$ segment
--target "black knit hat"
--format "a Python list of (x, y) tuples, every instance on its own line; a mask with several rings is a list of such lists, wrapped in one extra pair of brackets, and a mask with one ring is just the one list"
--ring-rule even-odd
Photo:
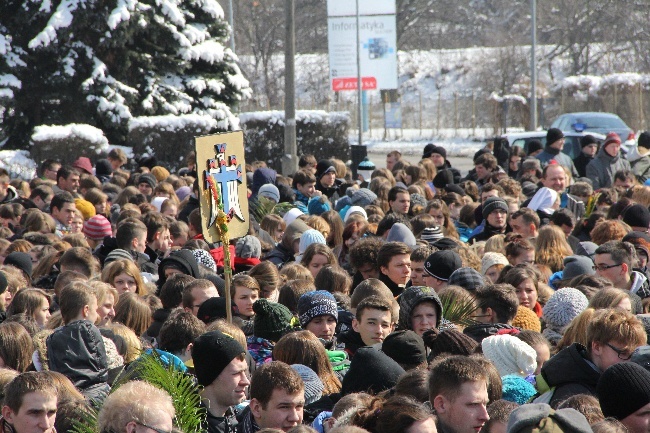
[(528, 144), (527, 154), (529, 155), (533, 153), (543, 149), (543, 146), (540, 140), (530, 140)]
[(449, 193), (454, 193), (458, 194), (463, 197), (467, 195), (465, 191), (460, 185), (453, 184), (449, 184), (445, 186), (444, 185), (444, 190)]
[(238, 341), (231, 336), (217, 330), (203, 334), (196, 339), (192, 347), (192, 356), (194, 367), (195, 375), (199, 384), (203, 386), (210, 385), (228, 365), (236, 357), (245, 354), (245, 350)]
[(6, 256), (3, 264), (12, 266), (22, 271), (31, 278), (32, 274), (32, 263), (31, 258), (29, 254), (24, 252), (13, 252)]
[(269, 340), (276, 343), (281, 337), (293, 328), (292, 323), (293, 316), (289, 309), (282, 304), (270, 302), (266, 299), (259, 299), (253, 305), (253, 309), (255, 313), (254, 322), (254, 336)]
[(441, 146), (435, 146), (431, 153), (434, 154), (438, 154), (442, 156), (445, 160), (447, 157), (447, 153), (445, 148)]
[(436, 175), (433, 180), (433, 184), (435, 188), (440, 189), (444, 189), (448, 185), (454, 183), (453, 172), (449, 169), (440, 170)]
[(437, 251), (430, 255), (425, 261), (424, 266), (425, 272), (437, 279), (444, 281), (448, 281), (449, 278), (454, 271), (462, 267), (462, 261), (460, 257), (456, 252), (449, 250), (443, 250), (441, 251)]
[(453, 240), (449, 238), (445, 238), (438, 240), (431, 245), (439, 250), (454, 250), (458, 248), (459, 246), (460, 245)]
[(623, 215), (623, 222), (627, 224), (632, 227), (641, 227), (646, 228), (650, 227), (650, 211), (644, 206), (640, 204), (633, 204), (624, 210)]
[(547, 132), (546, 141), (546, 145), (547, 147), (564, 137), (563, 133), (560, 129), (556, 128), (550, 128)]
[(509, 210), (507, 202), (502, 198), (498, 197), (490, 197), (483, 202), (482, 214), (484, 219), (487, 219), (488, 215), (494, 211), (500, 209), (508, 213)]
[[(206, 324), (208, 324), (219, 319), (227, 319), (227, 303), (225, 297), (213, 297), (204, 301), (199, 308), (197, 313), (197, 317)], [(231, 309), (235, 305), (231, 300)]]
[(621, 420), (632, 414), (650, 402), (650, 372), (636, 363), (630, 362), (625, 363), (618, 363), (608, 368), (601, 376), (597, 385), (597, 394), (603, 413), (606, 417), (612, 417)]
[(423, 340), (418, 334), (411, 330), (400, 330), (392, 333), (386, 337), (382, 344), (382, 351), (395, 361), (401, 365), (417, 365), (426, 362), (426, 351)]
[(473, 291), (485, 285), (485, 281), (483, 277), (479, 272), (472, 268), (468, 267), (464, 267), (458, 269), (452, 273), (448, 281), (448, 285), (455, 285), (460, 286), (469, 291)]
[(580, 144), (582, 149), (583, 148), (591, 144), (598, 144), (598, 141), (594, 136), (590, 135), (586, 135), (580, 139)]
[(429, 158), (433, 152), (433, 150), (437, 147), (432, 143), (428, 143), (424, 148), (423, 150), (422, 159)]
[[(384, 353), (372, 347), (361, 347), (356, 352), (350, 364), (350, 367), (343, 380), (341, 392), (342, 396), (359, 392), (366, 392), (373, 395), (393, 387), (397, 382), (400, 376), (405, 373), (404, 369), (395, 361)], [(372, 371), (372, 375), (367, 373)]]
[(474, 339), (454, 329), (447, 329), (443, 331), (432, 329), (425, 332), (422, 337), (425, 345), (431, 350), (429, 357), (430, 360), (444, 353), (448, 353), (454, 355), (461, 355), (468, 356), (473, 353), (478, 344)]
[(648, 149), (650, 149), (650, 133), (646, 131), (644, 131), (639, 135), (638, 142), (638, 146)]
[(113, 172), (112, 166), (109, 161), (108, 159), (101, 159), (96, 162), (95, 167), (95, 172), (97, 177), (104, 176), (110, 176)]
[(320, 180), (323, 175), (329, 172), (336, 172), (336, 170), (332, 161), (328, 160), (321, 160), (317, 163), (316, 170), (316, 176), (317, 180)]

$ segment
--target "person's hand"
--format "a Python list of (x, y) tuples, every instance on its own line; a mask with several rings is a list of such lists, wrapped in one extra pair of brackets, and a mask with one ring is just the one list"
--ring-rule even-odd
[(336, 421), (336, 419), (332, 417), (331, 417), (323, 420), (323, 429), (325, 433), (329, 432), (333, 427)]
[(314, 190), (314, 192), (312, 196), (313, 197), (318, 197), (322, 196), (322, 192), (318, 190)]

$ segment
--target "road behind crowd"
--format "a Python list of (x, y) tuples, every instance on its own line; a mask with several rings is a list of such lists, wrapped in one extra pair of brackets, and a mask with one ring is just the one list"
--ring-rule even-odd
[[(463, 177), (466, 176), (469, 171), (473, 166), (472, 158), (468, 157), (457, 157), (451, 156), (447, 158), (454, 168), (460, 170)], [(386, 165), (386, 154), (389, 152), (368, 152), (369, 159), (374, 163), (377, 168), (384, 168)], [(421, 159), (421, 155), (403, 155), (402, 158), (413, 164), (417, 164)]]

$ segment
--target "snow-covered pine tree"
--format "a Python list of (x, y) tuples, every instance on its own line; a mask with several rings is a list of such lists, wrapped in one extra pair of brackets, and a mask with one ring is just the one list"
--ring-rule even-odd
[(87, 123), (102, 129), (112, 144), (124, 144), (129, 119), (140, 116), (193, 113), (209, 115), (219, 121), (219, 126), (225, 130), (239, 125), (231, 110), (240, 100), (250, 95), (250, 89), (238, 66), (238, 58), (226, 45), (230, 29), (223, 17), (223, 11), (216, 0), (5, 0), (0, 3), (0, 108), (0, 142), (11, 148), (25, 148), (35, 126), (47, 124)]

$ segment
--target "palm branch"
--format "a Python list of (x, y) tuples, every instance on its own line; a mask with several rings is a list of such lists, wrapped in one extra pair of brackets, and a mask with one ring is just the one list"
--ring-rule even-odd
[(445, 297), (442, 299), (443, 307), (443, 317), (453, 323), (465, 327), (478, 323), (470, 316), (476, 311), (476, 307), (472, 299), (468, 297), (459, 297), (455, 298), (449, 297)]
[(81, 420), (73, 420), (72, 433), (98, 433), (98, 409), (95, 408), (89, 405), (88, 409), (85, 411), (81, 417)]
[(266, 198), (267, 197), (258, 196), (256, 199), (250, 202), (250, 206), (251, 212), (254, 217), (256, 221), (261, 222), (263, 218), (267, 215), (272, 214), (276, 214), (282, 216), (289, 210), (295, 206), (291, 203), (282, 202), (277, 204), (273, 201)]
[[(201, 426), (206, 416), (205, 409), (201, 407), (200, 387), (195, 382), (191, 376), (174, 368), (171, 364), (167, 366), (163, 364), (157, 351), (147, 354), (143, 354), (138, 360), (136, 366), (113, 387), (113, 391), (122, 384), (134, 377), (147, 382), (167, 392), (172, 398), (176, 413), (175, 424), (183, 433), (198, 433), (202, 431)], [(75, 433), (90, 433), (85, 431)]]

